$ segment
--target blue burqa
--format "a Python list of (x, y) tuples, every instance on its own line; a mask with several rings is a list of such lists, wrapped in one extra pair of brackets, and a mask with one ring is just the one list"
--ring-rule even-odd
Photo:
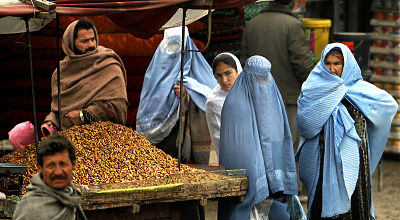
[(249, 219), (249, 214), (254, 205), (269, 197), (271, 193), (282, 192), (288, 195), (296, 195), (298, 191), (296, 169), (291, 135), (286, 113), (280, 93), (270, 72), (271, 64), (268, 60), (260, 56), (253, 56), (246, 61), (246, 65), (229, 92), (227, 96), (222, 110), (221, 119), (220, 148), (220, 164), (227, 169), (245, 169), (248, 177), (248, 190), (243, 203), (219, 203), (219, 219), (235, 219), (240, 220)]
[[(174, 91), (173, 86), (180, 80), (181, 64), (181, 59), (182, 31), (181, 27), (166, 29), (165, 31), (164, 38), (159, 45), (146, 72), (141, 93), (136, 122), (136, 131), (147, 138), (151, 144), (156, 144), (163, 140), (169, 134), (179, 118), (178, 112), (179, 100)], [(200, 52), (187, 52), (184, 57), (184, 75), (183, 83), (192, 101), (203, 111), (205, 111), (205, 103), (208, 95), (217, 83), (210, 66)], [(188, 35), (186, 35), (185, 46), (185, 50), (198, 50), (193, 42)], [(184, 33), (188, 33), (187, 27)]]
[[(357, 182), (359, 169), (359, 148), (361, 140), (355, 130), (354, 121), (341, 101), (344, 97), (363, 114), (367, 120), (367, 126), (366, 130), (369, 155), (370, 172), (371, 176), (377, 165), (385, 148), (392, 120), (398, 109), (396, 101), (386, 92), (367, 82), (362, 80), (361, 71), (354, 57), (348, 47), (340, 43), (333, 43), (326, 46), (322, 53), (321, 59), (304, 83), (298, 101), (297, 126), (302, 137), (295, 159), (299, 161), (299, 169), (300, 177), (308, 192), (308, 213), (311, 213), (310, 208), (313, 201), (319, 176), (320, 160), (319, 136), (323, 128), (325, 140), (322, 188), (322, 210), (321, 217), (333, 217), (348, 212), (351, 206), (351, 198)], [(324, 63), (326, 54), (334, 48), (342, 50), (344, 64), (341, 77), (330, 72)], [(371, 216), (374, 216), (373, 207), (371, 203)]]

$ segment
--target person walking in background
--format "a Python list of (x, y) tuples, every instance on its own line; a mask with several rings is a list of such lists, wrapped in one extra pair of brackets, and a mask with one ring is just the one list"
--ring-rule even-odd
[(351, 51), (346, 45), (339, 43), (327, 44), (322, 52), (321, 59), (303, 85), (298, 103), (297, 125), (302, 138), (295, 158), (299, 163), (299, 170), (300, 178), (307, 190), (308, 196), (308, 219), (375, 219), (372, 200), (372, 192), (371, 177), (384, 151), (392, 122), (398, 108), (397, 102), (385, 91), (363, 80), (361, 75), (361, 71)]
[(229, 91), (233, 85), (238, 76), (242, 72), (242, 67), (240, 63), (238, 58), (234, 55), (230, 53), (222, 53), (217, 55), (214, 59), (212, 63), (212, 67), (214, 75), (218, 83), (209, 95), (206, 102), (205, 106), (207, 122), (212, 142), (216, 155), (210, 154), (210, 164), (217, 165), (218, 161), (220, 139), (221, 112), (226, 97)]
[(310, 53), (310, 48), (308, 39), (307, 39), (303, 25), (291, 11), (287, 6), (292, 0), (276, 0), (272, 2), (256, 16), (246, 23), (245, 29), (242, 36), (240, 56), (240, 60), (242, 64), (250, 57), (254, 55), (260, 55), (266, 58), (271, 62), (272, 66), (271, 72), (281, 93), (285, 106), (288, 118), (295, 151), (299, 141), (299, 137), (296, 125), (296, 121), (297, 99), (300, 92), (301, 84), (304, 82), (314, 66)]

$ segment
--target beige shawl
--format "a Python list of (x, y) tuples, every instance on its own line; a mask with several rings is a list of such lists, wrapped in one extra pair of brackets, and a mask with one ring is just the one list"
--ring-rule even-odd
[[(60, 62), (61, 78), (60, 76), (61, 97), (62, 129), (66, 129), (74, 125), (65, 115), (70, 111), (84, 109), (98, 120), (103, 121), (110, 121), (123, 124), (125, 123), (128, 104), (126, 86), (127, 82), (126, 71), (120, 57), (113, 50), (98, 45), (95, 51), (78, 55), (74, 53), (74, 39), (73, 34), (77, 21), (73, 21), (67, 28), (63, 36), (63, 49), (67, 56)], [(52, 94), (51, 113), (46, 117), (45, 121), (50, 121), (58, 127), (58, 100), (57, 69), (52, 76)], [(97, 29), (95, 31), (96, 40), (98, 38)]]

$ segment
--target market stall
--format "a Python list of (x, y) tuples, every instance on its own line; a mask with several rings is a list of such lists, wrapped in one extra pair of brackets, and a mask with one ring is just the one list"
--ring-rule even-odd
[[(193, 182), (157, 185), (158, 180), (144, 181), (148, 184), (153, 181), (154, 186), (140, 187), (136, 186), (142, 181), (109, 184), (96, 186), (81, 186), (83, 194), (81, 205), (88, 219), (119, 219), (126, 218), (133, 219), (137, 218), (144, 219), (159, 219), (166, 218), (179, 219), (183, 207), (189, 207), (206, 206), (208, 200), (225, 199), (235, 200), (238, 202), (242, 201), (247, 191), (248, 183), (244, 170), (228, 170), (226, 171), (210, 171), (203, 173), (192, 173), (172, 175), (170, 179), (179, 179), (192, 178)], [(0, 200), (0, 215), (4, 218), (11, 218), (19, 199), (8, 198)], [(215, 175), (217, 179), (206, 179), (196, 182), (194, 175), (198, 178), (207, 175)]]
[[(145, 3), (143, 1), (113, 2), (57, 1), (53, 1), (57, 6), (54, 13), (56, 19), (43, 26), (30, 36), (29, 21), (33, 17), (38, 18), (40, 14), (45, 15), (47, 20), (51, 20), (48, 12), (44, 12), (26, 4), (18, 4), (0, 7), (0, 17), (11, 16), (25, 18), (27, 35), (13, 34), (0, 35), (0, 46), (3, 52), (0, 56), (3, 60), (0, 64), (1, 70), (6, 80), (0, 86), (1, 91), (12, 91), (8, 97), (2, 97), (0, 101), (7, 103), (7, 107), (1, 110), (5, 112), (0, 120), (7, 123), (8, 127), (0, 128), (3, 136), (17, 121), (34, 120), (40, 122), (44, 117), (50, 105), (49, 95), (50, 91), (50, 78), (60, 56), (60, 38), (67, 25), (78, 17), (87, 16), (94, 21), (101, 24), (98, 31), (105, 34), (98, 37), (102, 45), (118, 49), (114, 50), (119, 53), (127, 66), (128, 76), (128, 94), (130, 105), (128, 112), (128, 126), (134, 127), (137, 106), (144, 73), (154, 51), (158, 44), (162, 39), (159, 30), (174, 14), (181, 7), (186, 8), (206, 8), (211, 4), (213, 8), (232, 7), (254, 1), (198, 1), (178, 0), (174, 1), (149, 1)], [(123, 213), (120, 215), (145, 216), (156, 219), (154, 208), (164, 207), (165, 216), (179, 216), (177, 207), (184, 203), (190, 206), (205, 205), (207, 200), (225, 197), (235, 197), (239, 199), (246, 194), (247, 186), (247, 178), (244, 171), (220, 171), (208, 173), (217, 175), (223, 178), (192, 182), (179, 181), (172, 184), (151, 184), (146, 186), (132, 187), (129, 182), (120, 184), (112, 183), (99, 186), (90, 186), (80, 185), (84, 195), (82, 203), (85, 210), (91, 210), (88, 215), (97, 220), (101, 216), (108, 216), (104, 213)], [(1, 200), (0, 209), (4, 217), (11, 217), (17, 200), (12, 198)], [(31, 89), (33, 101), (26, 99), (27, 88)], [(204, 48), (204, 42), (196, 41), (200, 49)], [(188, 31), (195, 31), (200, 27), (193, 25)], [(111, 189), (115, 190), (115, 186), (119, 187), (117, 192), (103, 192)], [(34, 114), (32, 119), (32, 104), (34, 111), (38, 107), (38, 114)], [(30, 69), (30, 81), (25, 73)], [(26, 49), (32, 47), (26, 58)], [(28, 182), (30, 177), (26, 176), (24, 182)], [(185, 175), (190, 174), (176, 174), (175, 177)], [(144, 49), (138, 51), (136, 45)], [(130, 89), (135, 89), (133, 93), (129, 94)], [(185, 18), (181, 24), (185, 25)], [(135, 45), (130, 47), (125, 45)]]
[[(248, 190), (248, 182), (245, 170), (225, 170), (219, 166), (191, 166), (183, 164), (178, 170), (178, 160), (165, 153), (151, 144), (148, 140), (129, 127), (109, 122), (96, 122), (88, 125), (76, 126), (59, 133), (65, 136), (74, 143), (77, 157), (76, 162), (76, 167), (73, 171), (73, 183), (79, 188), (83, 195), (81, 203), (83, 208), (89, 219), (110, 219), (106, 216), (134, 217), (145, 216), (147, 220), (161, 218), (160, 214), (170, 217), (176, 215), (180, 215), (181, 207), (196, 207), (200, 205), (205, 206), (208, 200), (225, 198), (240, 202)], [(0, 199), (0, 216), (11, 218), (15, 207), (22, 195), (26, 194), (29, 181), (38, 171), (36, 159), (36, 146), (32, 144), (25, 148), (6, 155), (0, 158), (0, 174), (8, 174), (0, 176), (2, 183), (6, 183), (8, 188), (1, 190), (6, 193), (7, 199)], [(13, 167), (9, 164), (19, 164)]]
[[(255, 1), (254, 0), (240, 1), (236, 0), (228, 1), (191, 1), (187, 0), (171, 1), (160, 1), (124, 1), (116, 3), (111, 1), (106, 3), (89, 1), (53, 1), (57, 6), (54, 13), (43, 12), (30, 5), (21, 3), (3, 6), (0, 7), (0, 33), (12, 26), (19, 26), (16, 21), (21, 22), (21, 18), (29, 18), (29, 22), (35, 18), (39, 21), (40, 27), (30, 31), (37, 31), (31, 33), (32, 62), (30, 66), (26, 50), (27, 34), (0, 34), (1, 61), (0, 66), (3, 79), (0, 85), (0, 92), (9, 96), (1, 96), (0, 103), (9, 103), (0, 111), (0, 139), (7, 139), (7, 132), (19, 122), (32, 121), (37, 117), (37, 121), (41, 122), (49, 110), (50, 78), (52, 73), (57, 66), (57, 52), (60, 57), (64, 56), (60, 50), (60, 40), (63, 32), (69, 23), (78, 18), (84, 16), (89, 18), (97, 24), (100, 35), (100, 44), (113, 49), (116, 53), (120, 55), (126, 66), (128, 77), (128, 96), (129, 104), (127, 126), (135, 127), (136, 115), (143, 78), (146, 69), (157, 46), (163, 38), (160, 29), (177, 25), (181, 25), (182, 12), (182, 8), (187, 8), (186, 23), (191, 34), (207, 28), (203, 23), (194, 21), (200, 17), (191, 17), (190, 9), (208, 9), (210, 3), (214, 9), (233, 7)], [(32, 118), (32, 102), (27, 95), (32, 93), (29, 79), (27, 73), (31, 65), (35, 79), (37, 116)], [(12, 18), (15, 24), (2, 28), (1, 20)], [(193, 39), (197, 47), (201, 50), (206, 42)], [(26, 25), (22, 19), (23, 27)], [(170, 21), (175, 17), (175, 22)]]

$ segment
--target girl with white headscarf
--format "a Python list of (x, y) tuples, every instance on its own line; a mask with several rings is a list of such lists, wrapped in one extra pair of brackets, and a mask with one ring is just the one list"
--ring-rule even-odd
[(234, 55), (230, 53), (221, 53), (216, 56), (213, 61), (212, 66), (213, 72), (216, 79), (218, 83), (209, 95), (206, 102), (205, 106), (207, 122), (210, 133), (211, 139), (213, 145), (218, 158), (219, 152), (220, 129), (221, 119), (221, 111), (226, 97), (230, 89), (238, 76), (242, 71), (242, 67), (238, 58)]

